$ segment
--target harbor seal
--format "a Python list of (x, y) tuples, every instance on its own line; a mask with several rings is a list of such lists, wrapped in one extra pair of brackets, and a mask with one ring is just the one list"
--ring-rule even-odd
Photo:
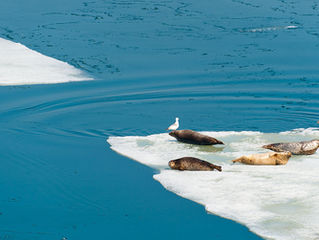
[(173, 169), (182, 171), (186, 170), (191, 171), (211, 171), (215, 170), (222, 171), (222, 167), (220, 166), (215, 165), (206, 161), (198, 159), (199, 158), (189, 157), (185, 157), (181, 158), (169, 161), (169, 164), (168, 162), (169, 167)]
[(314, 154), (319, 147), (319, 140), (313, 140), (309, 141), (296, 142), (284, 143), (275, 143), (267, 145), (262, 146), (263, 148), (272, 150), (273, 151), (278, 152), (282, 152), (286, 151), (290, 152), (295, 155), (309, 155)]
[(243, 156), (232, 161), (233, 163), (238, 162), (251, 165), (285, 165), (288, 161), (292, 154), (290, 152), (286, 152), (276, 153), (270, 152), (270, 153), (250, 154), (252, 155)]
[(170, 132), (169, 135), (177, 139), (178, 141), (186, 143), (201, 145), (209, 145), (220, 144), (224, 144), (223, 142), (216, 139), (212, 137), (204, 135), (194, 131), (190, 130), (177, 130)]

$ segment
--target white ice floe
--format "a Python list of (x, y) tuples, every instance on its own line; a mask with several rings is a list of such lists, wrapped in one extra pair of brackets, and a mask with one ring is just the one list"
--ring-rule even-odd
[(265, 32), (281, 30), (287, 29), (286, 30), (296, 29), (299, 27), (294, 25), (289, 25), (287, 26), (282, 26), (266, 27), (258, 28), (248, 29), (242, 30), (246, 32), (246, 31), (251, 32)]
[[(263, 145), (275, 142), (301, 141), (319, 138), (319, 129), (311, 129), (301, 129), (280, 133), (242, 132), (205, 132), (205, 134), (215, 137), (225, 143), (224, 149), (221, 145), (215, 146), (196, 146), (178, 142), (167, 134), (160, 134), (141, 137), (137, 136), (125, 137), (110, 137), (108, 141), (114, 151), (159, 170), (159, 173), (154, 176), (165, 188), (181, 196), (202, 204), (210, 212), (226, 218), (232, 219), (245, 225), (252, 231), (268, 239), (299, 239), (307, 240), (319, 238), (319, 153), (309, 156), (292, 156), (286, 166), (251, 166), (239, 164), (232, 164), (231, 160), (246, 154), (270, 151), (260, 147)], [(184, 156), (191, 156), (200, 158), (222, 166), (224, 172), (181, 172), (169, 169), (167, 164), (169, 160), (175, 159)]]
[(66, 63), (44, 55), (28, 48), (24, 45), (0, 38), (0, 85), (16, 85), (39, 84), (48, 84), (69, 82), (76, 81), (92, 80), (92, 78), (88, 77), (81, 71)]

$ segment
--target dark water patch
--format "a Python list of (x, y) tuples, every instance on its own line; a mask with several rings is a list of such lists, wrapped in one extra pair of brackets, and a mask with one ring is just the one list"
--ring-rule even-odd
[(34, 239), (41, 239), (45, 237), (51, 238), (55, 237), (54, 238), (58, 237), (56, 234), (44, 232), (32, 232), (28, 231), (24, 232), (17, 231), (5, 229), (0, 229), (0, 240), (10, 240), (17, 239), (17, 237), (22, 240), (26, 240), (31, 238)]
[[(296, 19), (287, 14), (253, 14), (249, 12), (239, 15), (248, 7), (238, 3), (238, 13), (233, 12), (230, 7), (226, 8), (227, 18), (217, 10), (221, 7), (225, 7), (229, 2), (224, 3), (220, 2), (214, 4), (215, 10), (209, 11), (205, 3), (191, 3), (186, 1), (182, 3), (168, 2), (120, 2), (96, 1), (87, 5), (83, 3), (77, 5), (77, 11), (67, 5), (66, 8), (52, 7), (51, 11), (43, 12), (36, 12), (30, 22), (20, 23), (25, 25), (23, 29), (19, 29), (8, 21), (6, 28), (10, 29), (10, 39), (21, 41), (30, 47), (49, 55), (68, 62), (82, 69), (92, 72), (100, 78), (112, 78), (114, 74), (118, 76), (124, 75), (129, 76), (147, 71), (154, 71), (154, 66), (160, 67), (161, 71), (171, 71), (172, 67), (201, 70), (205, 67), (209, 69), (211, 60), (206, 61), (200, 53), (197, 57), (193, 54), (185, 55), (189, 51), (167, 51), (167, 49), (190, 49), (190, 45), (193, 52), (205, 52), (222, 62), (227, 62), (222, 56), (235, 52), (236, 59), (235, 64), (241, 66), (246, 66), (246, 63), (238, 60), (243, 57), (253, 60), (258, 56), (254, 49), (241, 53), (238, 45), (252, 41), (270, 53), (276, 52), (282, 48), (289, 54), (289, 49), (280, 41), (281, 37), (287, 38), (286, 42), (292, 41), (296, 35), (302, 36), (316, 25), (311, 19)], [(120, 46), (134, 51), (123, 53), (115, 46)], [(267, 13), (268, 3), (260, 3), (260, 7)], [(100, 47), (90, 47), (90, 51), (80, 51), (91, 44), (95, 44)], [(266, 43), (265, 39), (271, 40), (275, 35), (278, 40), (273, 43)], [(41, 13), (41, 24), (32, 21)], [(297, 23), (298, 29), (284, 29), (286, 27)], [(136, 21), (131, 16), (135, 16), (139, 19), (138, 28), (133, 27)], [(40, 29), (36, 26), (49, 26), (55, 29)], [(183, 59), (178, 58), (170, 59), (172, 55), (181, 55)], [(308, 4), (299, 8), (302, 12), (308, 8)], [(268, 65), (271, 61), (262, 60), (261, 64)], [(120, 20), (121, 15), (128, 18), (124, 21)], [(158, 9), (153, 12), (146, 11), (145, 9)], [(139, 59), (140, 64), (136, 64), (135, 59)], [(82, 26), (86, 28), (85, 32), (81, 31)], [(232, 39), (238, 33), (236, 41)], [(160, 36), (157, 42), (152, 40)], [(291, 64), (293, 58), (287, 58)], [(58, 34), (62, 32), (68, 32), (68, 34)], [(178, 63), (183, 61), (184, 67)], [(241, 2), (249, 4), (251, 2), (243, 1)], [(58, 22), (56, 16), (61, 16)], [(255, 29), (255, 33), (248, 32)], [(98, 18), (98, 23), (94, 18)], [(8, 33), (3, 32), (3, 36)], [(42, 39), (38, 43), (37, 39)], [(201, 64), (191, 64), (197, 62)], [(268, 28), (277, 30), (268, 30)]]

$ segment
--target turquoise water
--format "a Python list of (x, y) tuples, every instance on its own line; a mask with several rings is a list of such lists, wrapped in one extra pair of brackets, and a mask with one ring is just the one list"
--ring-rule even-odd
[(1, 161), (0, 176), (0, 239), (77, 239), (136, 238), (170, 238), (255, 239), (259, 238), (239, 224), (206, 213), (203, 207), (167, 191), (151, 178), (156, 170), (143, 166), (113, 152), (105, 140), (110, 136), (146, 135), (164, 132), (177, 116), (181, 119), (181, 128), (189, 128), (201, 131), (214, 130), (277, 132), (306, 127), (316, 127), (318, 118), (319, 72), (318, 6), (315, 2), (265, 1), (156, 1), (39, 1), (1, 0), (0, 5), (0, 37), (23, 44), (32, 49), (70, 64), (88, 73), (95, 81), (47, 85), (33, 85), (0, 87), (0, 157)]

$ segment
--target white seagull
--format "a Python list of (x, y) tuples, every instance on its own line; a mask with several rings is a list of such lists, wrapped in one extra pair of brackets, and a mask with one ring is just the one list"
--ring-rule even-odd
[(176, 120), (174, 124), (170, 125), (167, 129), (168, 130), (174, 130), (178, 129), (179, 125), (179, 119), (180, 118), (176, 117)]

